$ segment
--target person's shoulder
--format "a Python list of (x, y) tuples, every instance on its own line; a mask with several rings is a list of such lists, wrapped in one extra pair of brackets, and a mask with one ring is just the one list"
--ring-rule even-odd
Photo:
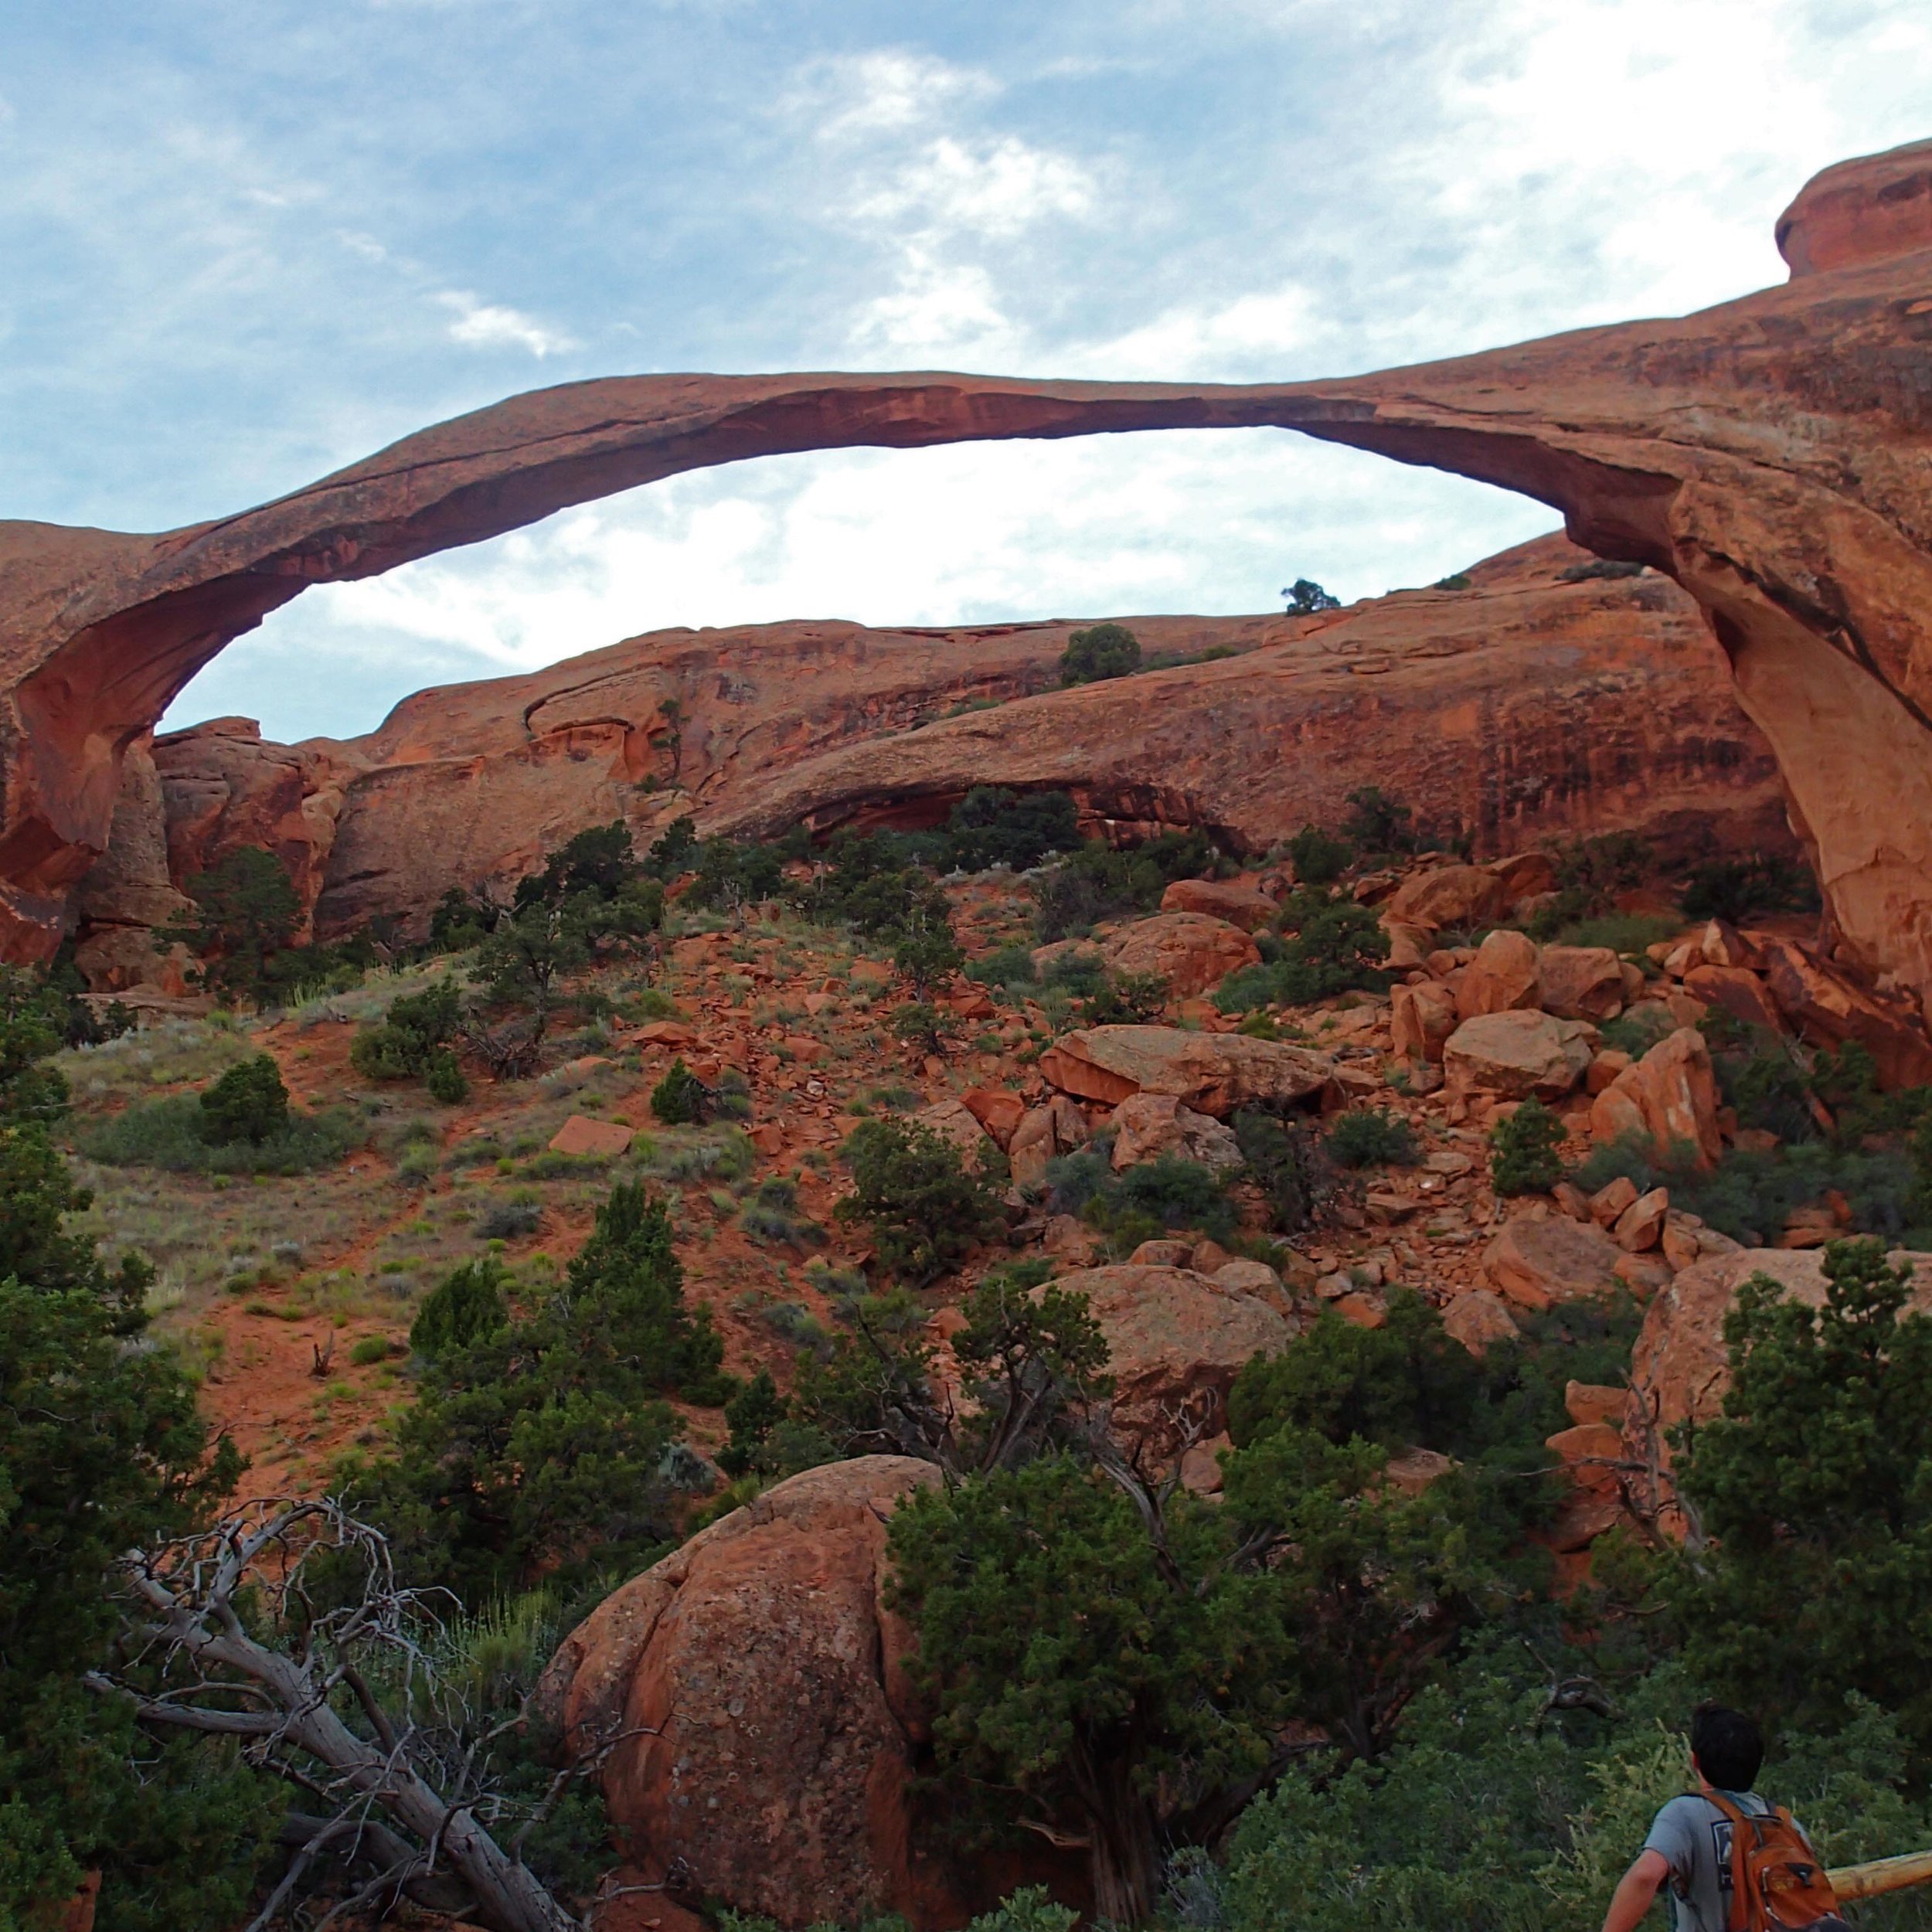
[(1686, 1794), (1670, 1799), (1657, 1811), (1646, 1840), (1646, 1848), (1661, 1851), (1676, 1866), (1688, 1855), (1688, 1849), (1701, 1830), (1719, 1815), (1706, 1800), (1695, 1794)]
[(1716, 1808), (1699, 1793), (1685, 1793), (1668, 1800), (1656, 1813), (1656, 1821), (1659, 1823), (1700, 1823), (1716, 1813)]

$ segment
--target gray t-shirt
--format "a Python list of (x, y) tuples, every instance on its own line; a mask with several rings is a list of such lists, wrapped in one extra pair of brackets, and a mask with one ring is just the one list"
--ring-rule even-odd
[[(1670, 1867), (1666, 1886), (1673, 1932), (1726, 1932), (1732, 1893), (1731, 1856), (1733, 1826), (1715, 1804), (1700, 1794), (1688, 1794), (1670, 1801), (1658, 1813), (1643, 1848), (1662, 1854)], [(1770, 1816), (1775, 1808), (1753, 1792), (1724, 1794), (1740, 1811), (1750, 1816)]]

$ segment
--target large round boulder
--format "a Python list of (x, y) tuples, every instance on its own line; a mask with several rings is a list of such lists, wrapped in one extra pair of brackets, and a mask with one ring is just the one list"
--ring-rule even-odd
[(576, 1752), (616, 1739), (601, 1775), (614, 1833), (643, 1876), (787, 1926), (862, 1921), (891, 1912), (924, 1923), (954, 1923), (964, 1914), (942, 1864), (914, 1848), (909, 1795), (920, 1725), (902, 1667), (910, 1634), (883, 1603), (887, 1522), (901, 1498), (940, 1479), (935, 1467), (914, 1459), (878, 1455), (819, 1467), (781, 1483), (715, 1524), (614, 1594), (563, 1641), (540, 1684), (537, 1704)]
[(1054, 1286), (1084, 1295), (1107, 1342), (1116, 1391), (1114, 1420), (1122, 1434), (1144, 1442), (1158, 1456), (1179, 1446), (1177, 1424), (1183, 1416), (1199, 1422), (1202, 1436), (1224, 1427), (1225, 1399), (1236, 1376), (1255, 1353), (1278, 1353), (1296, 1332), (1286, 1318), (1253, 1294), (1187, 1267), (1127, 1264), (1094, 1267), (1060, 1277)]
[(1464, 1020), (1444, 1043), (1442, 1061), (1448, 1086), (1456, 1093), (1488, 1094), (1499, 1099), (1557, 1100), (1570, 1092), (1588, 1070), (1597, 1035), (1588, 1024), (1531, 1011), (1514, 1010), (1481, 1014)]

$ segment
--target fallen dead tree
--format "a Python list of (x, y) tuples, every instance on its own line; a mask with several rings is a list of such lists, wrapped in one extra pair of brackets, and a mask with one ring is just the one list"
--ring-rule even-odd
[[(332, 1501), (268, 1501), (244, 1506), (204, 1533), (128, 1553), (123, 1570), (139, 1612), (135, 1640), (120, 1668), (90, 1679), (95, 1689), (131, 1698), (144, 1722), (238, 1740), (250, 1762), (289, 1780), (307, 1801), (283, 1832), (290, 1861), (247, 1932), (273, 1926), (325, 1869), (345, 1874), (344, 1893), (321, 1924), (362, 1911), (379, 1912), (401, 1899), (474, 1920), (494, 1932), (575, 1932), (580, 1923), (522, 1862), (523, 1844), (577, 1777), (594, 1770), (620, 1739), (594, 1740), (559, 1774), (536, 1807), (513, 1804), (501, 1787), (498, 1745), (524, 1720), (482, 1711), (437, 1665), (434, 1641), (444, 1626), (434, 1597), (398, 1585), (386, 1539)], [(315, 1559), (325, 1553), (341, 1560), (331, 1568), (355, 1579), (343, 1603), (311, 1587)]]

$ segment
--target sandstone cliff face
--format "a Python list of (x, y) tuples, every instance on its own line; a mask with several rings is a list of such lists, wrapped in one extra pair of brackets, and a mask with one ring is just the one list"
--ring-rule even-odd
[(1779, 225), (1791, 282), (1688, 318), (1583, 331), (1509, 349), (1342, 381), (1244, 386), (1025, 383), (949, 376), (636, 378), (584, 383), (518, 397), (427, 431), (274, 504), (215, 523), (153, 537), (14, 522), (0, 529), (0, 943), (15, 957), (49, 950), (75, 886), (106, 845), (125, 753), (202, 664), (310, 582), (370, 575), (431, 552), (499, 533), (571, 504), (699, 466), (784, 451), (1189, 427), (1281, 426), (1519, 489), (1563, 510), (1572, 537), (1604, 555), (1645, 561), (1677, 578), (1701, 605), (1731, 662), (1743, 703), (1774, 745), (1843, 937), (1867, 964), (1932, 992), (1932, 417), (1923, 374), (1932, 328), (1932, 143), (1829, 170), (1802, 192)]
[(264, 743), (243, 720), (223, 720), (157, 741), (170, 869), (177, 886), (239, 844), (263, 845), (282, 856), (325, 937), (382, 915), (414, 926), (450, 884), (502, 890), (576, 831), (623, 816), (641, 844), (685, 811), (706, 832), (772, 835), (790, 826), (934, 823), (975, 784), (1071, 791), (1091, 828), (1119, 835), (1201, 825), (1232, 850), (1257, 852), (1310, 821), (1338, 821), (1349, 790), (1375, 784), (1411, 801), (1427, 820), (1469, 827), (1486, 854), (1569, 832), (1632, 827), (1671, 845), (1788, 842), (1774, 760), (1732, 699), (1723, 663), (1689, 599), (1666, 578), (1564, 580), (1588, 555), (1553, 535), (1478, 566), (1466, 592), (1405, 592), (1321, 617), (1130, 617), (1149, 656), (1230, 648), (1237, 656), (1061, 691), (1056, 667), (1073, 622), (896, 631), (826, 622), (654, 633), (528, 675), (418, 692), (366, 738), (287, 747)]

